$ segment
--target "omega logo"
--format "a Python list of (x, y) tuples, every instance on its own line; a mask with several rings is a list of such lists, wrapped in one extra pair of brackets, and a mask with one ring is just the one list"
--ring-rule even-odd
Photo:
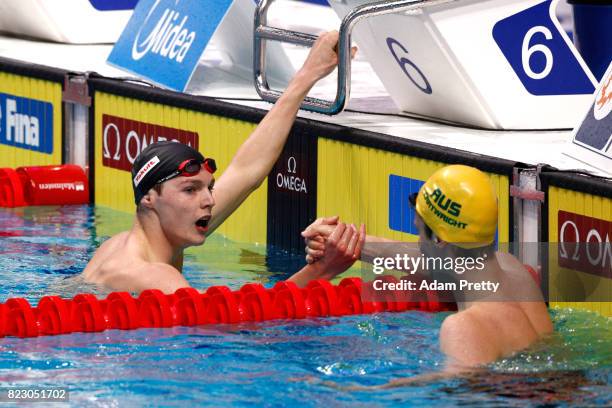
[(560, 265), (587, 272), (607, 276), (612, 276), (612, 248), (610, 240), (610, 228), (612, 224), (606, 221), (591, 217), (560, 211), (559, 216), (559, 227), (558, 234)]
[(276, 178), (276, 183), (279, 188), (300, 193), (307, 194), (307, 188), (305, 180), (299, 177), (292, 175), (297, 173), (297, 162), (294, 156), (290, 156), (287, 162), (287, 174), (277, 173)]

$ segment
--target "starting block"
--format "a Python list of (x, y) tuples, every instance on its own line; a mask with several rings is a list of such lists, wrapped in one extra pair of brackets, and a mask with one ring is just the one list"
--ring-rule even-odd
[[(556, 0), (491, 0), (487, 1), (456, 0), (424, 3), (422, 8), (401, 12), (401, 4), (414, 2), (396, 2), (398, 12), (368, 19), (355, 28), (355, 39), (397, 105), (404, 111), (464, 124), (493, 129), (541, 129), (572, 128), (589, 103), (597, 81), (555, 17)], [(330, 0), (331, 5), (342, 19), (358, 7), (367, 4), (368, 0)]]
[[(447, 121), (490, 129), (556, 129), (573, 127), (588, 104), (596, 84), (596, 80), (560, 25), (554, 12), (558, 0), (402, 0), (374, 2), (367, 0), (329, 0), (330, 4), (343, 20), (340, 29), (338, 80), (338, 89), (335, 101), (331, 102), (306, 98), (303, 108), (327, 114), (338, 113), (345, 107), (350, 93), (350, 45), (353, 32), (358, 45), (401, 110)], [(257, 49), (264, 40), (284, 41), (309, 46), (315, 40), (304, 34), (265, 26), (265, 15), (273, 0), (262, 0), (259, 5), (255, 25), (255, 61), (257, 90), (264, 99), (274, 101), (281, 93), (266, 86), (263, 59)]]
[[(216, 45), (222, 57), (215, 58), (215, 67), (250, 81), (253, 74), (253, 16), (255, 12), (255, 3), (251, 0), (139, 0), (131, 18), (112, 51), (107, 61), (112, 65), (145, 78), (164, 87), (183, 92), (188, 86), (200, 60), (206, 61), (205, 49), (212, 43)], [(276, 83), (287, 83), (294, 73), (293, 67), (279, 44), (271, 44), (269, 48), (269, 62), (274, 68), (271, 75)]]
[(58, 42), (79, 44), (92, 43), (114, 43), (117, 39), (132, 14), (132, 9), (139, 0), (72, 0), (68, 1), (48, 0), (1, 0), (0, 5), (0, 31), (20, 35)]

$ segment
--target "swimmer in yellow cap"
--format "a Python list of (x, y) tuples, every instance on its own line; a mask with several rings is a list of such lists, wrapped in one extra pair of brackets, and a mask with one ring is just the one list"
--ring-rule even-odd
[[(335, 50), (338, 40), (338, 32), (329, 32), (321, 35), (312, 48), (303, 66), (296, 74), (282, 96), (236, 153), (232, 161), (216, 183), (213, 174), (216, 169), (215, 161), (204, 156), (188, 146), (173, 142), (162, 142), (149, 145), (134, 162), (132, 176), (137, 211), (132, 229), (112, 237), (101, 245), (83, 272), (84, 279), (88, 282), (103, 285), (113, 290), (137, 292), (147, 289), (159, 289), (168, 293), (189, 285), (182, 274), (184, 248), (203, 244), (207, 235), (216, 229), (263, 181), (280, 155), (302, 100), (317, 81), (331, 73), (337, 64), (338, 58)], [(319, 265), (308, 265), (290, 279), (303, 286), (311, 279), (330, 278), (344, 270), (357, 259), (365, 236), (365, 230), (343, 226), (333, 236), (327, 247), (331, 252), (330, 260)]]
[[(539, 288), (524, 266), (513, 255), (494, 251), (498, 216), (496, 193), (488, 177), (480, 171), (472, 167), (461, 165), (451, 165), (436, 171), (425, 183), (417, 194), (410, 198), (416, 212), (415, 223), (419, 232), (419, 249), (406, 250), (412, 257), (452, 259), (465, 258), (482, 259), (482, 267), (476, 264), (462, 270), (438, 268), (434, 271), (427, 271), (428, 278), (435, 277), (438, 281), (456, 283), (454, 293), (459, 312), (445, 318), (440, 331), (440, 348), (448, 356), (450, 367), (462, 369), (489, 363), (527, 347), (553, 331), (552, 324)], [(303, 232), (307, 245), (307, 261), (315, 263), (325, 259), (325, 237), (334, 229), (337, 218), (318, 219)], [(383, 256), (392, 256), (394, 245), (367, 245), (371, 243), (394, 242), (381, 238), (367, 236), (361, 259), (368, 260), (381, 255), (381, 250), (388, 251)], [(395, 386), (408, 383), (415, 379), (393, 381), (385, 386)], [(498, 285), (495, 291), (481, 282), (489, 282)]]

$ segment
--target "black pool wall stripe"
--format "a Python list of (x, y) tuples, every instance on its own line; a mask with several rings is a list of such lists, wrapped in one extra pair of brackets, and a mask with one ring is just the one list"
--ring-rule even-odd
[(293, 128), (284, 149), (268, 177), (267, 224), (267, 244), (269, 250), (284, 250), (297, 254), (303, 254), (304, 244), (300, 232), (316, 219), (317, 197), (317, 137), (315, 133)]

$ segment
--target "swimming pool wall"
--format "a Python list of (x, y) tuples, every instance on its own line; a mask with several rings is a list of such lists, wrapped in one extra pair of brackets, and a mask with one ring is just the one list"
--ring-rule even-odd
[(47, 165), (61, 163), (63, 150), (62, 139), (63, 112), (62, 97), (62, 86), (66, 72), (64, 71), (11, 60), (1, 60), (0, 65), (0, 102), (1, 106), (0, 127), (0, 167), (17, 167), (24, 164), (35, 165)]
[[(407, 196), (417, 190), (430, 173), (447, 163), (477, 164), (481, 169), (488, 172), (497, 188), (500, 199), (499, 242), (508, 242), (510, 238), (510, 217), (509, 182), (515, 163), (491, 159), (476, 155), (339, 126), (299, 118), (293, 127), (286, 146), (266, 181), (220, 229), (223, 234), (237, 241), (264, 243), (287, 249), (301, 249), (303, 245), (299, 232), (319, 215), (338, 214), (348, 222), (366, 222), (370, 233), (414, 241), (413, 223), (392, 223), (388, 222), (398, 211), (389, 204), (391, 195)], [(134, 207), (129, 169), (138, 150), (150, 142), (152, 133), (173, 134), (178, 140), (195, 144), (204, 155), (216, 158), (221, 173), (241, 144), (264, 116), (266, 111), (155, 89), (102, 78), (90, 79), (94, 98), (93, 142), (95, 153), (95, 204), (133, 213)]]
[[(233, 240), (260, 244), (288, 250), (303, 251), (303, 241), (298, 233), (317, 217), (336, 214), (347, 222), (366, 223), (370, 234), (408, 241), (418, 240), (407, 207), (407, 199), (433, 171), (449, 163), (474, 165), (490, 175), (499, 197), (499, 224), (497, 239), (499, 243), (514, 242), (519, 219), (515, 219), (511, 186), (516, 183), (515, 171), (531, 167), (524, 164), (391, 136), (302, 118), (297, 118), (284, 150), (267, 179), (223, 225), (218, 231)], [(86, 79), (92, 102), (89, 111), (89, 175), (92, 203), (128, 213), (135, 210), (129, 168), (137, 152), (152, 140), (151, 136), (174, 138), (194, 145), (206, 156), (215, 158), (222, 173), (239, 147), (268, 111), (228, 103), (204, 97), (188, 95), (90, 74)], [(60, 77), (64, 72), (0, 58), (1, 88), (34, 98), (42, 98), (47, 81), (55, 92), (43, 101), (50, 101), (59, 117), (53, 116), (53, 151), (45, 161), (20, 146), (0, 146), (7, 153), (0, 155), (0, 168), (63, 162), (68, 155), (62, 155), (62, 90)], [(571, 211), (610, 223), (612, 219), (611, 199), (612, 183), (588, 176), (574, 177), (569, 185), (563, 177), (573, 175), (548, 169), (542, 173), (544, 190), (542, 242), (556, 242), (554, 216), (560, 211)], [(581, 303), (576, 306), (612, 315), (609, 303)], [(39, 93), (26, 93), (18, 87), (23, 83), (33, 83), (29, 88)], [(545, 269), (544, 285), (558, 282), (558, 277), (548, 277)], [(596, 276), (607, 283), (612, 279), (605, 276)], [(43, 74), (51, 78), (40, 84)]]
[[(602, 252), (593, 250), (590, 256), (582, 252), (569, 250), (567, 256), (574, 268), (549, 268), (548, 283), (551, 299), (564, 294), (578, 295), (598, 300), (610, 298), (612, 291), (612, 284), (610, 248), (610, 239), (612, 235), (612, 192), (609, 182), (576, 174), (565, 174), (544, 172), (541, 177), (546, 195), (546, 204), (543, 219), (542, 242), (563, 242), (565, 236), (576, 234), (582, 242), (607, 242), (607, 245), (601, 247)], [(592, 302), (587, 304), (574, 302), (551, 302), (553, 306), (581, 308), (585, 306), (606, 316), (612, 316), (612, 302)], [(547, 258), (553, 263), (560, 252), (554, 252)]]

